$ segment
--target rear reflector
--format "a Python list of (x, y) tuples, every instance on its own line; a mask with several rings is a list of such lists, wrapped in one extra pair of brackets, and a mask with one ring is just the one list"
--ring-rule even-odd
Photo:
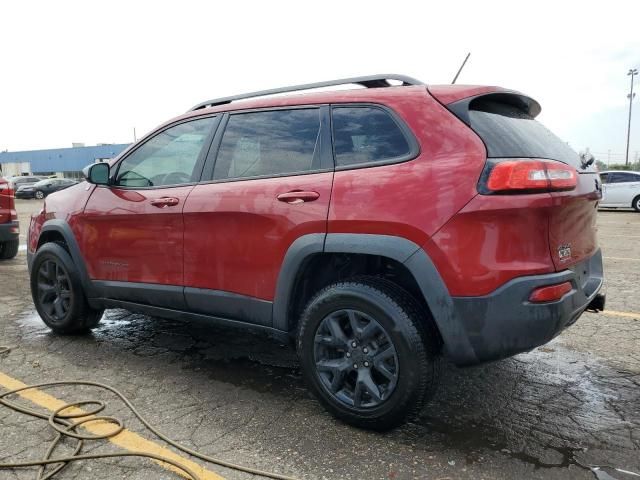
[(514, 159), (493, 163), (485, 187), (491, 192), (542, 192), (568, 190), (574, 189), (577, 184), (577, 172), (573, 167), (560, 162), (548, 160)]
[(560, 284), (549, 286), (541, 287), (533, 290), (529, 298), (529, 301), (535, 303), (539, 303), (555, 301), (560, 299), (572, 290), (572, 286), (570, 282), (565, 282)]

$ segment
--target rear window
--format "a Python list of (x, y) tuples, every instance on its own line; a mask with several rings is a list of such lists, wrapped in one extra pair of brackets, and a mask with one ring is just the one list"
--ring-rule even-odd
[(214, 169), (214, 180), (302, 173), (319, 169), (320, 155), (316, 155), (320, 128), (320, 110), (316, 108), (281, 110), (249, 113), (232, 114), (226, 127)]
[(473, 129), (483, 140), (487, 148), (489, 157), (496, 158), (511, 158), (516, 157), (549, 159), (561, 161), (576, 168), (581, 168), (580, 158), (576, 152), (543, 125), (517, 106), (488, 99), (479, 98), (470, 103), (468, 112), (470, 125)]
[(399, 126), (387, 112), (380, 108), (355, 106), (353, 107), (333, 107), (332, 112), (335, 158), (337, 167), (348, 166), (377, 162), (399, 160), (411, 154), (411, 146)]

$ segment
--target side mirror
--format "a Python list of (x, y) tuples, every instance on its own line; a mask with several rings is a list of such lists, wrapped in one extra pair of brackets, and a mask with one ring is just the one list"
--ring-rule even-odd
[(110, 168), (108, 163), (96, 163), (89, 165), (83, 169), (83, 173), (89, 183), (100, 185), (108, 185), (109, 181)]

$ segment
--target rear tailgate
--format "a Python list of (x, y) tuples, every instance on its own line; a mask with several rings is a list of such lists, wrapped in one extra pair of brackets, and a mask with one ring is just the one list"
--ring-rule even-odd
[(574, 190), (548, 193), (552, 199), (552, 207), (548, 209), (548, 231), (550, 255), (557, 271), (562, 270), (591, 256), (597, 249), (596, 226), (597, 204), (601, 196), (601, 184), (594, 163), (585, 162), (565, 143), (534, 118), (540, 111), (540, 105), (530, 98), (518, 93), (501, 90), (493, 93), (484, 93), (458, 100), (445, 106), (474, 130), (484, 141), (489, 159), (542, 159), (559, 161), (574, 168), (577, 172), (577, 186)]
[(9, 185), (7, 181), (0, 177), (0, 223), (8, 223), (11, 219), (11, 211), (14, 207), (14, 203), (11, 190), (9, 189)]
[(554, 192), (550, 194), (554, 199), (554, 207), (550, 210), (549, 225), (549, 239), (552, 258), (557, 270), (562, 270), (592, 255), (598, 249), (597, 238), (597, 205), (600, 198), (601, 187), (598, 173), (585, 173), (578, 174), (578, 184), (575, 190), (568, 192)]

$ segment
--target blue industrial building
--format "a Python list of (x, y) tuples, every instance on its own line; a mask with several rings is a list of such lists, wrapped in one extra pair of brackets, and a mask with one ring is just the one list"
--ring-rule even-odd
[(78, 178), (82, 177), (81, 170), (87, 165), (102, 160), (111, 159), (123, 151), (130, 144), (103, 144), (95, 146), (77, 146), (70, 148), (9, 152), (0, 152), (0, 164), (3, 176), (30, 174), (37, 175), (56, 175), (71, 178)]

